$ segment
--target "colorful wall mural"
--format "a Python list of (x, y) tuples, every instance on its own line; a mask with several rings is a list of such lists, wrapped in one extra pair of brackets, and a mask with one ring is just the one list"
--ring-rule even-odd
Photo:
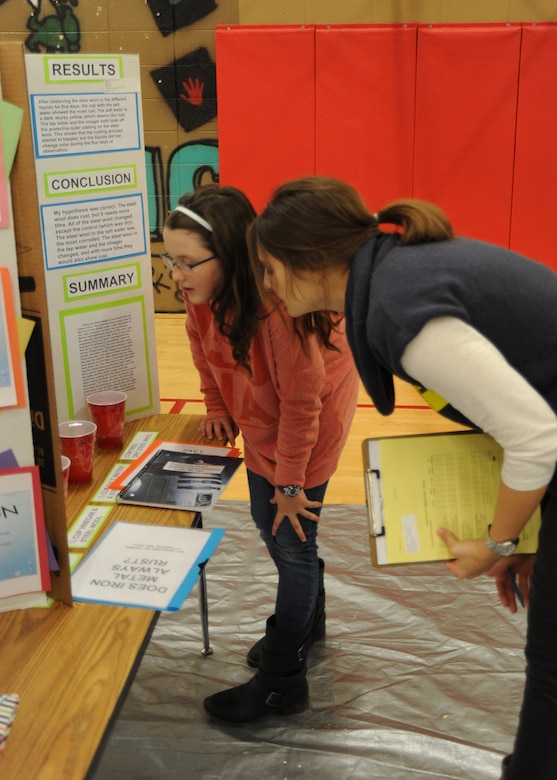
[(21, 41), (26, 51), (38, 53), (100, 53), (111, 52), (138, 53), (140, 58), (145, 139), (145, 157), (148, 181), (148, 205), (155, 307), (157, 311), (183, 311), (183, 302), (175, 295), (175, 288), (160, 257), (162, 250), (162, 227), (166, 215), (182, 194), (219, 177), (217, 127), (217, 93), (214, 45), (214, 31), (217, 24), (238, 22), (237, 0), (113, 0), (107, 3), (92, 3), (85, 0), (0, 0), (0, 41)]

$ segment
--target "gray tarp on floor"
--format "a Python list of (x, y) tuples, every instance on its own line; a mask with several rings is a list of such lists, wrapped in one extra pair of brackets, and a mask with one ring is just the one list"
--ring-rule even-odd
[(212, 512), (204, 515), (204, 528), (223, 527), (227, 532), (207, 567), (212, 657), (202, 657), (197, 590), (193, 590), (180, 613), (162, 615), (94, 776), (96, 780), (181, 780), (188, 777), (203, 780), (360, 780), (417, 780), (421, 778), (454, 778), (472, 780), (499, 778), (501, 758), (512, 746), (523, 685), (525, 613), (513, 617), (498, 604), (494, 584), (488, 577), (460, 583), (440, 563), (376, 569), (370, 563), (365, 506), (327, 506), (321, 519), (320, 554), (326, 560), (327, 640), (313, 647), (309, 662), (310, 709), (289, 719), (274, 715), (249, 726), (232, 727), (209, 721), (201, 702), (206, 695), (248, 680), (252, 673), (245, 664), (245, 652), (261, 634), (267, 617), (273, 610), (277, 576), (250, 518), (247, 502), (222, 500)]

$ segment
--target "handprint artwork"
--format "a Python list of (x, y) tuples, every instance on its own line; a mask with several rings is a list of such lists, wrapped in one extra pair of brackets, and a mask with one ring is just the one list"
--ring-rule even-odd
[(198, 78), (194, 79), (190, 78), (186, 81), (181, 82), (185, 93), (187, 94), (181, 93), (180, 98), (187, 101), (193, 105), (201, 106), (203, 102), (203, 96), (204, 84), (200, 82)]
[(151, 76), (162, 96), (184, 130), (190, 132), (212, 120), (217, 114), (216, 85), (216, 68), (206, 47), (201, 47), (164, 66), (151, 71)]

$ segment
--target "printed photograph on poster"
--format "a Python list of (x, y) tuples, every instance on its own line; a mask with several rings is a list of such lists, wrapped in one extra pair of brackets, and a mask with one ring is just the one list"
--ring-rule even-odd
[(0, 599), (26, 593), (49, 590), (50, 586), (47, 543), (43, 512), (41, 487), (38, 466), (33, 466), (0, 471), (0, 533), (2, 541), (0, 548)]
[(0, 408), (18, 407), (25, 405), (25, 400), (21, 358), (19, 351), (16, 316), (11, 285), (11, 277), (7, 268), (0, 267)]

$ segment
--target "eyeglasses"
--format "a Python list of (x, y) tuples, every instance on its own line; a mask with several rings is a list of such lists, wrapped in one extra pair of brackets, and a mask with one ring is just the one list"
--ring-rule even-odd
[(217, 259), (216, 254), (194, 263), (189, 263), (182, 261), (176, 261), (167, 253), (163, 253), (161, 256), (170, 272), (177, 268), (181, 271), (185, 271), (186, 269), (191, 272), (197, 267), (213, 259)]

